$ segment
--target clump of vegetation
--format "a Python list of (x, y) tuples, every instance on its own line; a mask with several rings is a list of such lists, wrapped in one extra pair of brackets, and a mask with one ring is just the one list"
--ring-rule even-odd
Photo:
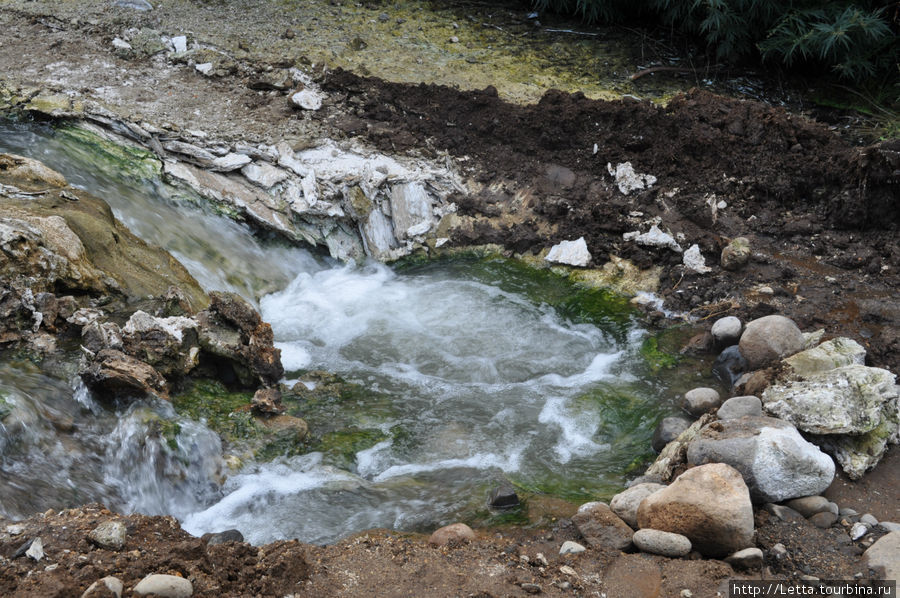
[(897, 40), (900, 29), (900, 7), (896, 2), (884, 0), (836, 0), (829, 2), (766, 0), (647, 0), (635, 2), (620, 0), (533, 0), (535, 8), (577, 15), (588, 22), (616, 23), (640, 21), (661, 23), (681, 33), (699, 37), (707, 43), (717, 59), (730, 62), (751, 59), (788, 66), (823, 67), (830, 69), (841, 78), (859, 83), (874, 78), (884, 87), (898, 91), (900, 47)]

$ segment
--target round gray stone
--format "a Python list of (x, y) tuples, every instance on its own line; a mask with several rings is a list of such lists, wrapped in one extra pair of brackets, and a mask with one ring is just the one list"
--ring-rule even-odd
[(115, 577), (111, 576), (107, 576), (95, 582), (89, 586), (81, 596), (81, 598), (92, 598), (102, 596), (108, 596), (110, 592), (118, 598), (121, 598), (124, 588), (122, 581)]
[(647, 528), (636, 531), (632, 539), (632, 541), (637, 548), (644, 552), (676, 558), (685, 556), (690, 553), (692, 546), (691, 542), (685, 535)]
[(801, 351), (805, 345), (803, 334), (793, 321), (781, 315), (770, 315), (749, 322), (740, 338), (739, 347), (741, 353), (748, 363), (749, 369), (754, 370), (765, 368), (784, 358)]
[(793, 499), (785, 502), (786, 506), (798, 512), (805, 517), (808, 518), (817, 513), (824, 512), (830, 512), (829, 503), (828, 498), (816, 495), (814, 496), (807, 496)]
[(681, 406), (690, 414), (698, 417), (709, 410), (717, 408), (721, 405), (721, 399), (719, 394), (715, 389), (704, 387), (699, 387), (686, 392)]
[(651, 441), (651, 445), (654, 451), (658, 453), (662, 451), (668, 443), (674, 440), (685, 430), (691, 425), (691, 421), (685, 417), (679, 416), (667, 417), (660, 421), (654, 433)]
[(665, 487), (663, 484), (651, 483), (644, 483), (635, 485), (614, 496), (610, 502), (610, 509), (632, 528), (637, 528), (637, 511), (640, 504), (646, 497)]
[(758, 569), (762, 567), (764, 560), (764, 555), (761, 549), (754, 547), (750, 547), (736, 552), (725, 559), (725, 561), (737, 569), (742, 569), (746, 570), (753, 569)]
[(126, 539), (126, 526), (121, 521), (115, 521), (109, 520), (101, 523), (93, 530), (88, 535), (88, 539), (96, 545), (109, 550), (120, 550), (124, 547)]
[(743, 327), (740, 319), (734, 316), (728, 316), (719, 319), (714, 323), (711, 329), (711, 333), (717, 346), (720, 347), (726, 347), (738, 343)]
[(562, 544), (559, 553), (560, 555), (571, 554), (578, 554), (586, 551), (586, 548), (584, 546), (573, 541), (567, 541)]
[(837, 516), (829, 511), (813, 514), (808, 520), (816, 526), (822, 529), (827, 529), (834, 525), (838, 518)]
[(878, 525), (878, 520), (870, 513), (866, 513), (861, 516), (859, 520), (861, 522), (869, 525), (874, 526)]
[(727, 399), (717, 411), (717, 416), (720, 420), (731, 419), (735, 419), (745, 416), (753, 416), (757, 417), (762, 415), (762, 405), (761, 401), (758, 397), (751, 395), (746, 395), (742, 396), (738, 396)]

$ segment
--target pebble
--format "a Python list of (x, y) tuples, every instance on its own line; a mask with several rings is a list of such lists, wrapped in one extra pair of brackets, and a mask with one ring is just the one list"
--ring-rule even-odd
[(821, 496), (808, 496), (794, 499), (784, 502), (786, 506), (798, 512), (805, 517), (808, 518), (818, 513), (829, 511), (829, 501), (825, 498)]
[(578, 554), (586, 551), (585, 547), (578, 543), (573, 541), (567, 541), (561, 546), (559, 554), (561, 555), (570, 554)]
[(537, 553), (533, 560), (537, 564), (541, 566), (546, 567), (550, 565), (543, 553)]
[(691, 542), (688, 538), (680, 534), (646, 528), (636, 531), (633, 537), (633, 542), (641, 551), (676, 558), (684, 556), (690, 553), (692, 547)]
[(878, 527), (890, 532), (900, 531), (900, 523), (883, 521), (878, 523)]
[(322, 106), (323, 100), (321, 95), (310, 89), (304, 89), (291, 95), (291, 102), (295, 105), (303, 109), (312, 111), (319, 110)]
[(848, 507), (844, 507), (839, 509), (839, 515), (843, 517), (850, 517), (855, 516), (859, 514), (856, 510)]
[(860, 539), (866, 535), (869, 531), (869, 526), (862, 522), (854, 523), (849, 532), (850, 540), (856, 541)]
[(711, 409), (718, 408), (721, 404), (720, 394), (715, 389), (704, 387), (693, 389), (685, 393), (682, 405), (687, 412), (695, 416), (699, 416)]
[(132, 46), (128, 42), (121, 39), (122, 38), (115, 37), (111, 42), (113, 47), (119, 50), (131, 50)]
[(764, 556), (761, 549), (755, 547), (751, 547), (735, 552), (724, 560), (734, 567), (747, 570), (752, 569), (757, 569), (762, 567), (764, 560)]
[(770, 550), (770, 555), (777, 560), (779, 560), (787, 556), (788, 552), (785, 546), (781, 543), (775, 543)]
[(537, 594), (542, 592), (542, 588), (539, 584), (531, 583), (522, 583), (520, 587), (527, 593), (532, 594)]
[(577, 573), (571, 566), (564, 565), (559, 568), (560, 573), (569, 576), (573, 577), (577, 577)]
[(859, 522), (863, 523), (873, 527), (878, 525), (878, 521), (871, 513), (866, 513), (860, 517)]
[(115, 521), (109, 520), (101, 523), (93, 530), (88, 535), (88, 540), (98, 546), (111, 550), (119, 550), (124, 547), (126, 538), (126, 527), (121, 521)]
[(176, 36), (171, 39), (174, 49), (175, 53), (181, 53), (187, 51), (187, 40), (186, 36)]
[(459, 42), (459, 38), (456, 36), (451, 36), (449, 39), (450, 43), (457, 43)]
[(135, 594), (142, 595), (154, 594), (161, 598), (190, 598), (193, 594), (193, 588), (191, 582), (186, 579), (172, 575), (158, 574), (150, 574), (142, 579), (133, 589)]
[(475, 535), (472, 529), (464, 523), (455, 523), (440, 528), (432, 533), (428, 541), (429, 545), (442, 546), (452, 543), (466, 543), (475, 539)]
[(205, 534), (201, 537), (201, 540), (205, 540), (208, 546), (223, 544), (231, 542), (243, 542), (244, 538), (240, 531), (235, 529), (231, 529), (220, 532)]
[(821, 529), (826, 529), (832, 526), (837, 520), (837, 515), (828, 511), (817, 513), (809, 517), (809, 521)]
[(31, 543), (31, 544), (25, 552), (25, 555), (31, 558), (37, 562), (41, 560), (45, 555), (43, 548), (42, 538), (36, 537)]
[(711, 328), (711, 333), (714, 338), (717, 345), (722, 348), (730, 345), (737, 344), (743, 327), (742, 322), (736, 316), (729, 316), (718, 319)]
[(804, 519), (802, 514), (791, 508), (783, 505), (779, 505), (771, 503), (767, 503), (763, 507), (766, 511), (775, 516), (782, 521), (789, 522), (799, 521)]
[(112, 576), (108, 576), (94, 582), (89, 586), (81, 596), (81, 598), (90, 598), (94, 596), (104, 596), (109, 595), (104, 590), (104, 588), (115, 595), (117, 598), (121, 598), (124, 588), (122, 581)]
[(501, 509), (514, 507), (520, 504), (518, 496), (514, 489), (510, 486), (504, 485), (495, 489), (491, 494), (489, 504), (492, 507)]
[(195, 65), (195, 69), (202, 74), (209, 76), (214, 69), (214, 65), (211, 63), (200, 63)]

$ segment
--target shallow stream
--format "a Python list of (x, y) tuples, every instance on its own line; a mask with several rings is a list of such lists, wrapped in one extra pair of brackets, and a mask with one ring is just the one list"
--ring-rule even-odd
[(487, 509), (488, 493), (500, 484), (510, 483), (533, 504), (546, 495), (581, 501), (612, 495), (647, 457), (653, 427), (670, 409), (667, 391), (645, 358), (647, 332), (639, 327), (625, 301), (605, 292), (580, 290), (560, 277), (497, 258), (463, 258), (391, 268), (375, 263), (341, 265), (306, 250), (260, 241), (243, 226), (203, 210), (145, 169), (111, 168), (109, 156), (72, 133), (36, 124), (0, 123), (0, 150), (32, 156), (63, 173), (72, 184), (104, 198), (137, 235), (174, 253), (207, 289), (230, 289), (254, 301), (275, 332), (289, 382), (316, 386), (310, 372), (324, 369), (365, 390), (338, 404), (310, 401), (300, 406), (314, 437), (344, 443), (336, 453), (323, 449), (262, 462), (229, 458), (240, 453), (203, 424), (180, 414), (167, 402), (102, 405), (76, 379), (73, 366), (62, 364), (48, 372), (26, 361), (0, 362), (0, 516), (19, 517), (41, 510), (99, 501), (115, 509), (176, 516), (192, 534), (236, 528), (255, 543), (295, 537), (307, 542), (331, 542), (350, 533), (374, 527), (421, 531), (460, 519), (475, 524), (529, 519), (523, 508), (506, 514)]

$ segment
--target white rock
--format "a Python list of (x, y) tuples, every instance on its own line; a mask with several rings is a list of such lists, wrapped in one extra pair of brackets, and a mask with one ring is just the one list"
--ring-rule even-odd
[(241, 169), (242, 174), (253, 183), (265, 189), (270, 189), (276, 184), (283, 181), (288, 177), (288, 173), (265, 162), (254, 162), (246, 165)]
[(732, 316), (728, 316), (718, 319), (713, 325), (710, 331), (716, 342), (721, 347), (737, 343), (740, 338), (742, 327), (742, 323), (739, 318)]
[(559, 553), (560, 555), (571, 554), (578, 554), (586, 551), (585, 547), (573, 541), (567, 541), (562, 544)]
[(112, 40), (113, 47), (119, 50), (131, 50), (132, 46), (127, 42), (117, 37)]
[(176, 36), (171, 38), (175, 53), (181, 53), (187, 51), (187, 40), (186, 36)]
[(546, 261), (582, 267), (586, 267), (589, 263), (592, 257), (588, 250), (584, 237), (581, 237), (574, 241), (563, 241), (551, 248), (546, 257)]
[(213, 71), (214, 67), (212, 63), (208, 62), (204, 63), (195, 64), (195, 69), (199, 72), (204, 75), (209, 75)]
[(191, 582), (186, 579), (172, 575), (156, 574), (152, 574), (145, 577), (135, 586), (133, 590), (136, 594), (143, 595), (154, 594), (162, 598), (190, 598), (193, 593), (193, 588)]
[(655, 483), (641, 483), (633, 486), (614, 496), (611, 500), (609, 505), (613, 512), (617, 515), (630, 526), (633, 528), (638, 528), (637, 517), (637, 513), (640, 503), (648, 496), (665, 487), (664, 485)]
[(390, 203), (394, 234), (397, 239), (403, 240), (424, 234), (430, 230), (433, 221), (432, 206), (432, 200), (422, 184), (417, 182), (393, 185), (390, 192)]
[(648, 188), (656, 183), (657, 179), (654, 175), (636, 173), (630, 161), (618, 164), (614, 169), (611, 163), (607, 164), (608, 171), (614, 178), (620, 192), (626, 195), (633, 191)]
[(862, 522), (855, 522), (848, 533), (852, 541), (856, 541), (860, 539), (869, 533), (869, 526)]
[(323, 99), (322, 95), (314, 90), (308, 88), (297, 92), (291, 96), (291, 102), (295, 105), (306, 110), (318, 110), (322, 107)]
[(231, 152), (221, 157), (214, 159), (212, 165), (211, 169), (216, 171), (227, 172), (241, 168), (252, 162), (251, 158), (245, 154)]
[(648, 232), (642, 234), (636, 231), (623, 234), (623, 239), (627, 241), (631, 240), (640, 245), (663, 248), (669, 248), (679, 253), (683, 251), (681, 247), (672, 236), (662, 231), (654, 224)]
[(192, 144), (180, 141), (174, 140), (163, 143), (163, 147), (169, 151), (186, 155), (196, 159), (202, 162), (212, 162), (217, 157), (207, 150)]
[(24, 554), (36, 561), (40, 561), (45, 555), (43, 548), (43, 543), (41, 537), (36, 537), (33, 541), (31, 545)]
[(698, 245), (694, 244), (687, 250), (683, 253), (683, 263), (686, 268), (692, 271), (702, 274), (710, 272), (711, 268), (705, 265), (705, 258), (703, 257)]

